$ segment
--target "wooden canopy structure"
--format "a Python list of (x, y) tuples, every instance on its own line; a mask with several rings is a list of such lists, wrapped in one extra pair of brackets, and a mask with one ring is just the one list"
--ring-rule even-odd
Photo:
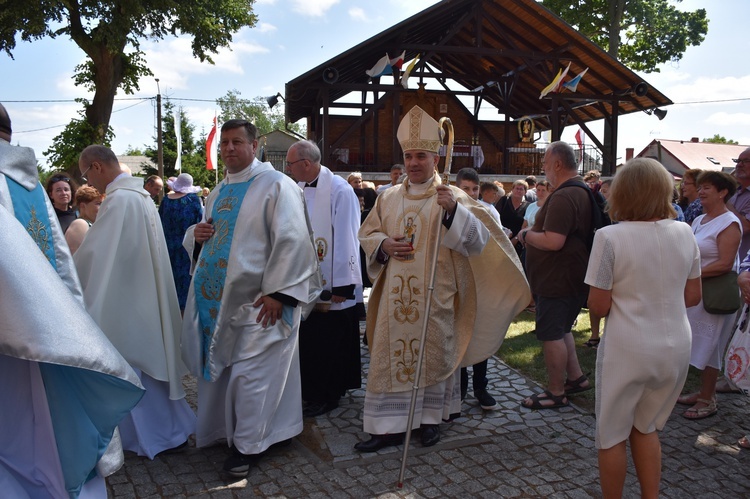
[[(602, 153), (604, 174), (613, 172), (616, 157), (618, 116), (634, 112), (649, 111), (672, 103), (669, 99), (573, 28), (534, 0), (444, 0), (329, 60), (287, 83), (285, 91), (286, 121), (293, 122), (306, 118), (309, 138), (319, 143), (325, 161), (334, 168), (380, 171), (399, 161), (401, 151), (394, 134), (402, 116), (413, 104), (419, 104), (437, 119), (445, 114), (452, 118), (458, 139), (468, 148), (481, 145), (487, 173), (527, 173), (514, 165), (514, 153), (534, 145), (520, 143), (515, 131), (521, 120), (531, 119), (536, 130), (551, 130), (552, 140), (557, 140), (567, 125), (580, 126)], [(409, 81), (410, 90), (400, 84), (400, 74), (371, 79), (365, 72), (387, 53), (394, 58), (403, 52), (407, 63), (419, 55)], [(540, 92), (570, 64), (567, 80), (589, 68), (574, 92), (567, 89), (540, 98)], [(585, 124), (600, 119), (612, 130), (612, 143), (602, 144)], [(479, 120), (480, 106), (497, 108), (498, 120)]]

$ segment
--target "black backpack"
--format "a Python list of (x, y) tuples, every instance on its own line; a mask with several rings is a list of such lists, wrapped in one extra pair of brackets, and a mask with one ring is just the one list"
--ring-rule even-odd
[(598, 229), (612, 224), (611, 220), (606, 211), (606, 201), (600, 193), (595, 193), (586, 185), (576, 182), (572, 182), (564, 187), (573, 186), (583, 188), (588, 194), (592, 208), (592, 229), (585, 242), (590, 253), (592, 247), (595, 234)]

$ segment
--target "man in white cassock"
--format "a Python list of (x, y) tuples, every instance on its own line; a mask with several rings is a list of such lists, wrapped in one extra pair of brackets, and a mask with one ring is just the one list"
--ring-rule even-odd
[(108, 147), (93, 145), (84, 149), (79, 158), (79, 169), (82, 176), (90, 185), (106, 195), (97, 217), (97, 223), (90, 228), (73, 258), (83, 287), (85, 307), (112, 343), (138, 374), (147, 393), (120, 425), (124, 449), (152, 459), (160, 452), (186, 449), (188, 437), (195, 431), (196, 417), (186, 401), (181, 377), (188, 372), (180, 356), (181, 316), (166, 244), (158, 212), (148, 193), (143, 188), (141, 180), (122, 171), (115, 155)]
[(316, 417), (338, 407), (340, 398), (349, 390), (361, 387), (361, 370), (359, 318), (356, 312), (355, 287), (362, 283), (359, 259), (359, 242), (357, 238), (361, 217), (357, 196), (346, 180), (334, 174), (326, 167), (321, 165), (321, 152), (315, 143), (303, 139), (289, 148), (286, 158), (287, 170), (303, 189), (313, 228), (316, 253), (321, 268), (323, 288), (330, 293), (320, 298), (313, 310), (300, 326), (300, 359), (303, 401), (307, 404), (303, 410), (304, 417)]
[[(438, 123), (416, 105), (404, 116), (397, 133), (404, 155), (407, 178), (402, 184), (382, 192), (359, 232), (360, 242), (367, 256), (368, 272), (374, 284), (369, 301), (367, 332), (370, 360), (364, 411), (364, 429), (372, 438), (354, 445), (360, 452), (371, 452), (402, 442), (407, 424), (419, 350), (425, 351), (414, 419), (414, 429), (421, 427), (422, 446), (431, 446), (439, 441), (439, 425), (460, 411), (459, 367), (478, 363), (497, 352), (512, 319), (529, 303), (530, 291), (515, 251), (500, 226), (484, 208), (458, 188), (442, 185), (436, 172), (440, 144)], [(438, 227), (443, 234), (438, 254), (437, 269), (431, 307), (427, 317), (426, 299)], [(428, 320), (426, 344), (419, 344), (424, 320)]]
[(11, 145), (11, 120), (4, 106), (0, 103), (0, 226), (4, 229), (0, 242), (0, 296), (0, 401), (0, 456), (0, 488), (4, 497), (106, 497), (105, 477), (118, 470), (124, 461), (116, 425), (141, 397), (143, 392), (135, 374), (84, 310), (80, 284), (60, 226), (49, 199), (37, 178), (37, 165), (33, 149)]
[(303, 429), (298, 344), (299, 325), (303, 308), (314, 303), (320, 293), (320, 277), (302, 190), (291, 180), (268, 163), (262, 163), (255, 158), (258, 144), (256, 126), (245, 120), (229, 120), (221, 127), (220, 152), (228, 175), (208, 196), (203, 221), (187, 230), (183, 246), (193, 258), (193, 275), (184, 315), (183, 354), (191, 372), (198, 377), (198, 413), (197, 446), (204, 447), (225, 440), (233, 451), (224, 464), (224, 472), (235, 477), (247, 476), (251, 467), (271, 445), (285, 443)]

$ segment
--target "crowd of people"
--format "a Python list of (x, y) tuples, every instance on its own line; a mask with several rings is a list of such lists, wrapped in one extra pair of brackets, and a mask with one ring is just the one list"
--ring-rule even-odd
[[(580, 176), (574, 149), (563, 141), (549, 144), (544, 156), (545, 180), (515, 180), (507, 196), (501, 183), (483, 182), (473, 167), (458, 171), (455, 186), (443, 185), (437, 171), (441, 141), (437, 121), (417, 105), (406, 113), (396, 133), (404, 160), (390, 169), (391, 182), (377, 188), (355, 171), (345, 180), (322, 164), (321, 152), (313, 141), (298, 141), (286, 153), (286, 175), (256, 158), (258, 129), (246, 120), (228, 120), (221, 127), (219, 147), (227, 175), (207, 194), (185, 172), (164, 182), (158, 175), (142, 180), (123, 170), (110, 148), (94, 144), (81, 151), (78, 167), (82, 188), (66, 172), (51, 175), (44, 188), (39, 184), (33, 150), (10, 144), (11, 120), (0, 104), (0, 217), (10, 236), (1, 239), (0, 273), (13, 289), (41, 293), (49, 312), (24, 314), (1, 332), (0, 384), (14, 403), (0, 406), (3, 420), (28, 421), (23, 427), (0, 430), (0, 470), (9, 489), (29, 494), (106, 496), (103, 479), (123, 465), (123, 449), (149, 458), (186, 449), (192, 434), (198, 447), (225, 445), (229, 451), (222, 470), (231, 477), (245, 477), (270, 448), (284, 445), (304, 430), (303, 418), (321, 417), (338, 407), (341, 396), (361, 385), (360, 320), (366, 320), (365, 342), (371, 354), (363, 410), (363, 430), (370, 436), (354, 446), (365, 453), (400, 444), (414, 430), (425, 448), (440, 442), (440, 426), (458, 417), (471, 380), (473, 395), (484, 411), (498, 408), (486, 377), (487, 359), (498, 351), (510, 322), (524, 309), (533, 312), (548, 378), (544, 389), (520, 402), (523, 409), (546, 410), (570, 405), (570, 396), (596, 388), (596, 442), (604, 497), (620, 497), (624, 488), (628, 441), (644, 498), (658, 496), (661, 472), (659, 434), (677, 402), (689, 405), (683, 417), (700, 420), (717, 414), (716, 392), (737, 390), (728, 380), (720, 380), (723, 356), (734, 326), (734, 314), (712, 311), (701, 293), (701, 279), (738, 274), (743, 298), (750, 304), (750, 281), (739, 265), (750, 247), (750, 148), (739, 157), (735, 173), (688, 171), (679, 186), (685, 221), (673, 202), (675, 187), (670, 173), (654, 159), (632, 159), (611, 179), (601, 179), (597, 171)], [(591, 312), (591, 336), (585, 345), (597, 349), (596, 377), (590, 380), (580, 367), (572, 328), (584, 306)], [(591, 191), (605, 204), (612, 223), (595, 232)], [(186, 402), (182, 377), (188, 373), (198, 379), (197, 415)], [(701, 389), (681, 395), (690, 364), (701, 371)], [(18, 317), (24, 294), (0, 300), (4, 317)], [(20, 452), (22, 442), (45, 441), (53, 451), (43, 455), (34, 444)], [(61, 431), (59, 421), (74, 422), (75, 431)], [(49, 394), (64, 389), (68, 402)], [(371, 287), (366, 313), (363, 288)], [(69, 339), (61, 350), (58, 335)]]

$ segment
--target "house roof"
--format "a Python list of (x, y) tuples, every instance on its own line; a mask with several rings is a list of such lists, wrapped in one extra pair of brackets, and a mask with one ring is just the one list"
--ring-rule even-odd
[(291, 130), (286, 130), (276, 129), (266, 133), (258, 136), (258, 141), (259, 140), (265, 137), (273, 136), (277, 136), (279, 135), (287, 137), (296, 141), (303, 140), (305, 139), (305, 137)]
[(669, 171), (680, 176), (686, 169), (695, 169), (721, 171), (734, 169), (735, 165), (733, 160), (749, 146), (745, 145), (719, 144), (698, 141), (698, 139), (684, 140), (655, 139), (639, 153), (637, 157), (652, 157), (660, 161)]
[(138, 156), (118, 155), (117, 158), (119, 163), (129, 167), (133, 175), (139, 175), (143, 174), (144, 165), (156, 169), (157, 165), (149, 158), (146, 156)]
[[(452, 93), (476, 96), (478, 106), (483, 100), (515, 119), (531, 115), (541, 128), (550, 128), (556, 114), (561, 124), (583, 123), (611, 116), (613, 112), (620, 115), (672, 104), (669, 99), (653, 87), (641, 85), (642, 95), (633, 94), (637, 85), (645, 82), (636, 74), (534, 0), (444, 0), (436, 4), (310, 70), (287, 83), (285, 104), (288, 123), (316, 115), (323, 106), (337, 107), (334, 102), (354, 90), (389, 91), (398, 85), (389, 83), (390, 77), (370, 81), (365, 72), (387, 53), (393, 58), (405, 50), (406, 62), (421, 54), (410, 80), (434, 78), (446, 91), (453, 90), (445, 83), (452, 79), (466, 90)], [(569, 78), (589, 67), (575, 94), (567, 90), (540, 99), (540, 93), (569, 62), (570, 66)]]

